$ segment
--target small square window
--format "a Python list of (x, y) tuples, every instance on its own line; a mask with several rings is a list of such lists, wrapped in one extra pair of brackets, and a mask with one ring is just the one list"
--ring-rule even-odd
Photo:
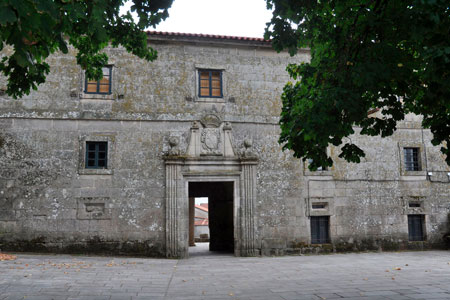
[(408, 227), (409, 241), (423, 241), (425, 240), (424, 229), (424, 215), (408, 215)]
[(86, 149), (85, 168), (90, 169), (107, 169), (107, 153), (108, 143), (106, 142), (86, 142)]
[(203, 70), (198, 70), (199, 77), (198, 75), (199, 81), (199, 97), (218, 98), (223, 98), (222, 77), (222, 71), (218, 70)]
[(413, 147), (407, 147), (403, 148), (404, 154), (404, 158), (405, 170), (408, 171), (421, 171), (420, 164), (419, 148)]
[(92, 94), (111, 94), (111, 80), (112, 66), (107, 66), (102, 68), (103, 72), (103, 77), (102, 79), (97, 81), (95, 80), (85, 80), (85, 93)]
[(311, 243), (314, 244), (321, 244), (328, 243), (330, 242), (329, 233), (329, 216), (311, 216)]

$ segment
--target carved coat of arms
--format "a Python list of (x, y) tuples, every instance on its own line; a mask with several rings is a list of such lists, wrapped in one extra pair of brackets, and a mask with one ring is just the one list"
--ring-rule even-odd
[(202, 130), (201, 137), (202, 155), (220, 155), (222, 154), (220, 150), (221, 139), (221, 135), (219, 129), (220, 128), (205, 128)]

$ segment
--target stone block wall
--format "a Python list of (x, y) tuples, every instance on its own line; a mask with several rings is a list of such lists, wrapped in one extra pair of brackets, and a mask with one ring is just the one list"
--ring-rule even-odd
[[(280, 96), (283, 86), (289, 79), (284, 69), (288, 63), (309, 60), (306, 50), (292, 58), (285, 53), (277, 54), (266, 45), (248, 41), (241, 42), (210, 38), (169, 39), (152, 37), (149, 42), (159, 51), (159, 59), (150, 63), (139, 60), (122, 49), (107, 49), (112, 66), (112, 95), (90, 95), (84, 93), (84, 75), (76, 64), (73, 49), (66, 55), (58, 53), (50, 57), (51, 72), (46, 82), (28, 96), (17, 100), (0, 95), (0, 249), (9, 250), (68, 252), (76, 253), (93, 252), (166, 256), (166, 173), (164, 159), (169, 150), (169, 137), (178, 137), (181, 157), (186, 154), (192, 123), (212, 113), (232, 127), (232, 145), (238, 157), (244, 150), (244, 140), (252, 141), (251, 150), (258, 160), (256, 167), (256, 194), (253, 210), (255, 224), (254, 241), (256, 254), (275, 255), (329, 251), (384, 250), (416, 248), (445, 247), (445, 236), (449, 231), (450, 195), (449, 170), (438, 147), (431, 145), (431, 132), (420, 129), (420, 117), (411, 115), (399, 125), (395, 135), (383, 139), (358, 135), (358, 128), (351, 140), (366, 151), (366, 156), (360, 164), (351, 164), (339, 159), (339, 148), (329, 147), (336, 164), (329, 170), (310, 172), (306, 163), (294, 158), (278, 144), (279, 131)], [(223, 99), (205, 100), (197, 97), (197, 72), (199, 68), (223, 69)], [(108, 169), (98, 171), (86, 170), (84, 163), (85, 141), (108, 141)], [(311, 216), (329, 216), (330, 244), (311, 244)], [(408, 242), (408, 214), (425, 214), (426, 242)], [(402, 149), (409, 146), (420, 147), (422, 170), (414, 173), (404, 171)], [(0, 77), (0, 90), (6, 86), (5, 78)], [(322, 203), (324, 208), (313, 209), (313, 203)], [(409, 202), (420, 203), (420, 207), (409, 208)]]

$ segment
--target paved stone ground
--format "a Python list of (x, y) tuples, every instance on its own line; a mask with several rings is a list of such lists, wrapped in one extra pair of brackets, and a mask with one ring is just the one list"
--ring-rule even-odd
[(450, 251), (346, 254), (303, 256), (240, 258), (227, 255), (211, 255), (203, 256), (196, 252), (187, 260), (150, 259), (140, 258), (72, 256), (64, 255), (32, 255), (18, 254), (18, 260), (0, 262), (0, 299), (22, 299), (35, 300), (62, 299), (66, 300), (79, 299), (121, 300), (150, 299), (154, 300), (179, 299), (189, 300), (206, 299), (254, 300), (330, 299), (450, 299)]

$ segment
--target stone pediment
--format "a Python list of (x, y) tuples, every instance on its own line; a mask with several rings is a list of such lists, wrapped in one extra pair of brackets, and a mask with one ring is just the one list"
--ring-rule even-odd
[(205, 128), (216, 128), (220, 127), (221, 123), (222, 123), (221, 119), (217, 116), (213, 114), (208, 114), (201, 119), (200, 122)]
[(190, 138), (186, 153), (186, 156), (190, 157), (211, 156), (236, 157), (232, 142), (232, 130), (230, 122), (224, 122), (217, 116), (213, 114), (208, 114), (199, 121), (194, 121), (190, 130)]

